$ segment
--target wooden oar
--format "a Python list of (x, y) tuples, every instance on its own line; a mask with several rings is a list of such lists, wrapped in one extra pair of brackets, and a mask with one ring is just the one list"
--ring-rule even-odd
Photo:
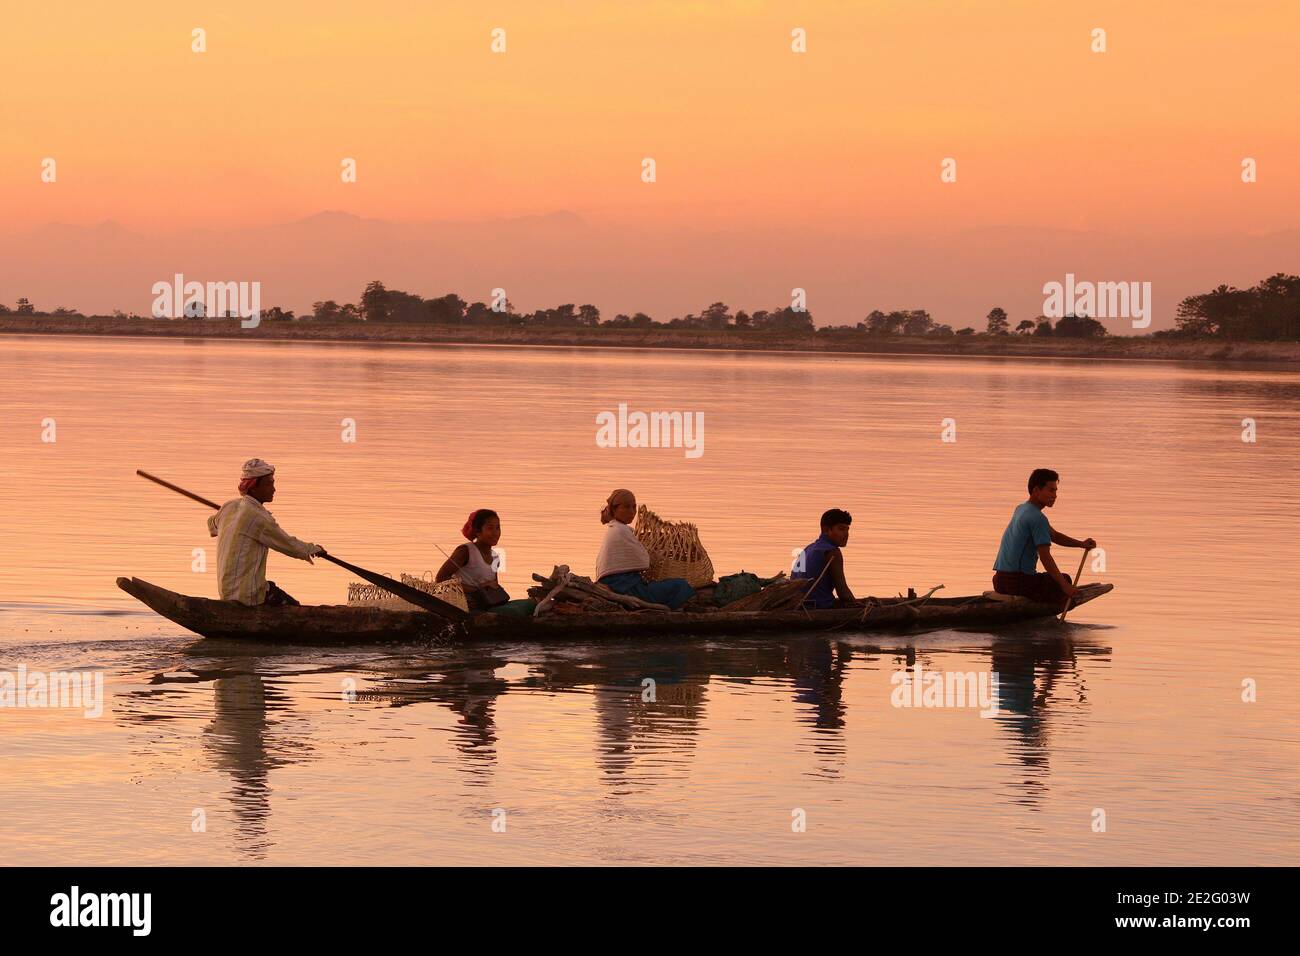
[[(349, 563), (323, 551), (315, 557), (321, 557), (394, 594), (399, 597), (436, 615), (456, 621), (469, 619), (468, 613), (456, 606), (389, 577)], [(137, 470), (135, 474), (216, 510), (220, 510), (220, 505), (142, 470)]]
[[(1085, 549), (1075, 576), (1073, 582), (1073, 586), (1077, 588), (1084, 565), (1091, 549)], [(1064, 610), (1061, 613), (1059, 620), (1064, 621), (1068, 612), (1073, 605), (1073, 599), (1071, 599)]]

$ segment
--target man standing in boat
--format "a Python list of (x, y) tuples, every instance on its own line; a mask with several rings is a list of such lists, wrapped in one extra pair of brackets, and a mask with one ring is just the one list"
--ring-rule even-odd
[(252, 606), (259, 605), (275, 606), (298, 605), (297, 601), (265, 578), (268, 549), (311, 562), (312, 556), (325, 552), (320, 546), (299, 540), (284, 531), (264, 505), (272, 501), (275, 493), (274, 466), (254, 457), (244, 464), (238, 489), (241, 496), (225, 503), (208, 521), (209, 534), (218, 538), (218, 570), (220, 599)]
[(820, 517), (821, 535), (801, 551), (799, 563), (791, 573), (792, 580), (808, 580), (809, 584), (805, 593), (804, 603), (820, 610), (858, 604), (846, 581), (842, 548), (847, 546), (852, 517), (847, 511), (836, 508), (827, 511)]
[[(1078, 592), (1067, 576), (1060, 571), (1051, 553), (1051, 543), (1073, 548), (1095, 549), (1095, 539), (1076, 540), (1052, 528), (1043, 512), (1054, 505), (1058, 492), (1059, 474), (1053, 470), (1040, 468), (1032, 472), (1028, 480), (1029, 499), (1016, 508), (1003, 534), (994, 567), (993, 588), (997, 593), (1021, 596), (1040, 602), (1065, 606)], [(1041, 559), (1045, 571), (1037, 572), (1037, 563)]]

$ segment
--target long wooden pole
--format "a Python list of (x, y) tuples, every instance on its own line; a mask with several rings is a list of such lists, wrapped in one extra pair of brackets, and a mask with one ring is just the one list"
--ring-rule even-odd
[[(373, 571), (351, 564), (323, 551), (317, 555), (396, 595), (409, 602), (439, 616), (457, 621), (468, 619), (469, 615), (457, 606), (441, 600), (420, 590)], [(220, 510), (220, 506), (214, 502), (142, 470), (136, 470), (137, 475), (213, 509)]]
[[(1073, 586), (1077, 588), (1083, 568), (1091, 549), (1085, 549), (1075, 576), (1073, 582)], [(1068, 612), (1073, 605), (1073, 598), (1061, 613), (1059, 620), (1064, 621)]]
[(137, 468), (136, 474), (204, 505), (216, 510), (220, 510), (220, 505), (169, 482)]

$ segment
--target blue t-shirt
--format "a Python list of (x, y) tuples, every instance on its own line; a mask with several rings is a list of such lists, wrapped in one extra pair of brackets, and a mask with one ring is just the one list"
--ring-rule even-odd
[(994, 567), (994, 571), (1015, 572), (1034, 574), (1037, 570), (1038, 556), (1037, 547), (1051, 543), (1049, 523), (1042, 510), (1027, 500), (1017, 507), (1002, 537)]
[(827, 609), (835, 607), (834, 582), (829, 573), (821, 574), (827, 562), (838, 548), (824, 532), (816, 540), (803, 549), (804, 566), (802, 570), (792, 570), (791, 579), (819, 579), (815, 587), (805, 592), (805, 601), (811, 601), (816, 609)]

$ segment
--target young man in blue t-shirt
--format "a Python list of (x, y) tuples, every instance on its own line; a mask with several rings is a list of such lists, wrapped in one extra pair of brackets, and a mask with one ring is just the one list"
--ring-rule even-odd
[[(1033, 471), (1028, 480), (1029, 499), (1017, 507), (1002, 537), (994, 568), (993, 587), (999, 593), (1028, 597), (1033, 600), (1065, 606), (1079, 591), (1058, 568), (1050, 551), (1052, 542), (1065, 547), (1092, 549), (1096, 547), (1095, 539), (1077, 540), (1052, 529), (1042, 510), (1053, 506), (1057, 498), (1059, 475), (1053, 470), (1040, 468)], [(1037, 563), (1041, 559), (1045, 572), (1037, 572)]]
[(833, 507), (823, 514), (820, 522), (821, 536), (802, 550), (800, 563), (792, 570), (791, 580), (808, 580), (803, 604), (818, 609), (852, 606), (860, 603), (846, 582), (844, 557), (841, 549), (847, 546), (852, 518), (849, 512)]

